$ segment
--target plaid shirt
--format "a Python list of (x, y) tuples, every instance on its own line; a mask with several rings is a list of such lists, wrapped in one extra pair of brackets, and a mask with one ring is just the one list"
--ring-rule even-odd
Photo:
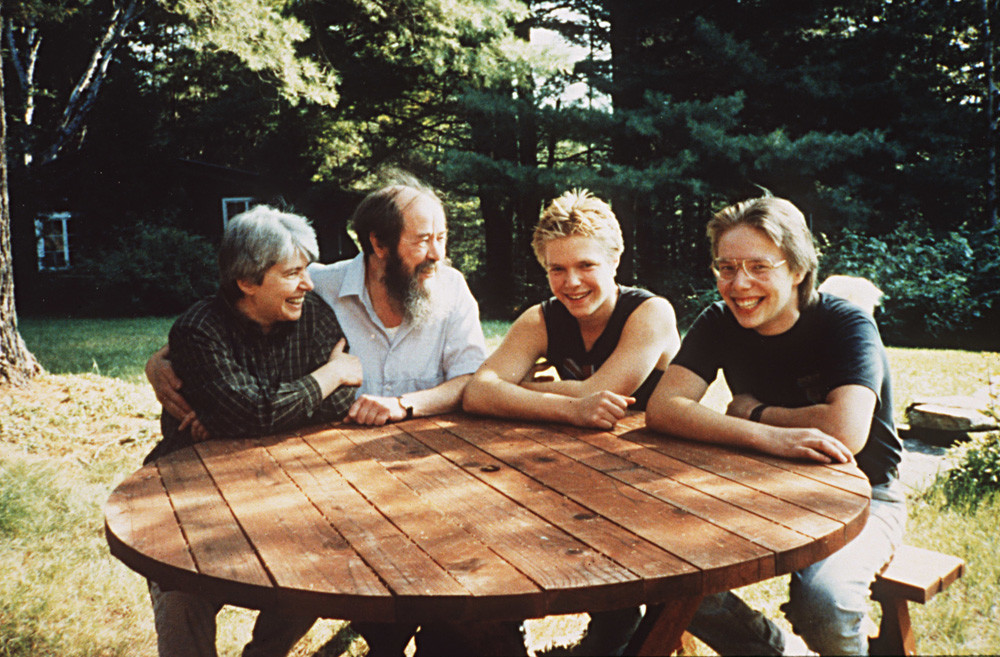
[[(355, 398), (356, 387), (342, 386), (323, 400), (319, 384), (310, 373), (327, 362), (331, 352), (343, 333), (332, 310), (312, 292), (306, 295), (301, 318), (297, 321), (277, 323), (266, 335), (259, 325), (240, 313), (219, 294), (196, 303), (176, 320), (169, 334), (170, 358), (175, 371), (184, 384), (181, 391), (213, 438), (242, 438), (263, 435), (343, 418)], [(189, 431), (178, 432), (179, 421), (163, 412), (160, 422), (164, 438), (146, 458), (147, 462), (193, 443)]]

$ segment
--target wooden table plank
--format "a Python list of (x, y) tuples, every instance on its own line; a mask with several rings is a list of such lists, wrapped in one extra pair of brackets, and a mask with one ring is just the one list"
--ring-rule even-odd
[(127, 554), (133, 558), (142, 560), (147, 566), (168, 576), (176, 569), (197, 573), (195, 563), (166, 493), (157, 470), (151, 468), (142, 471), (140, 475), (127, 480), (114, 490), (104, 507), (106, 533), (114, 555)]
[[(544, 428), (520, 428), (500, 434), (492, 431), (468, 432), (468, 424), (452, 430), (464, 436), (483, 450), (536, 479), (541, 483), (648, 540), (703, 571), (706, 587), (733, 587), (773, 575), (775, 566), (773, 551), (747, 540), (678, 507), (618, 481), (597, 476), (593, 469), (545, 445), (547, 439), (559, 440), (558, 432)], [(706, 550), (706, 544), (727, 544), (726, 551)], [(650, 517), (671, 517), (671, 523), (649, 523)], [(718, 575), (725, 568), (726, 575)]]
[(240, 523), (243, 530), (278, 587), (299, 593), (303, 607), (317, 600), (340, 598), (343, 608), (350, 609), (356, 605), (372, 616), (379, 616), (392, 607), (392, 595), (368, 566), (304, 496), (263, 447), (218, 440), (199, 443), (196, 448), (213, 480)]
[[(787, 476), (790, 471), (753, 458), (744, 453), (737, 453), (720, 446), (689, 441), (636, 430), (624, 435), (623, 437), (694, 466), (739, 482), (758, 491), (778, 496), (787, 501), (833, 519), (849, 517), (867, 508), (868, 496), (858, 493), (846, 495), (817, 495), (814, 481), (795, 472), (793, 477)], [(820, 486), (829, 485), (824, 482), (817, 482)], [(816, 469), (824, 467), (818, 464)]]
[[(459, 436), (469, 437), (489, 429), (464, 423), (460, 426), (446, 419), (433, 421), (446, 432), (418, 432), (415, 437), (477, 478), (556, 525), (647, 581), (647, 592), (650, 597), (656, 599), (665, 595), (675, 595), (681, 590), (699, 591), (701, 587), (700, 569), (553, 490), (465, 440)], [(612, 608), (609, 601), (599, 600), (592, 609)], [(666, 587), (655, 579), (669, 577), (671, 582)]]
[(401, 425), (393, 425), (370, 431), (344, 433), (358, 446), (429, 503), (463, 520), (463, 528), (478, 539), (488, 543), (494, 551), (527, 576), (542, 589), (550, 614), (580, 610), (578, 600), (569, 608), (564, 600), (573, 601), (573, 590), (585, 590), (596, 596), (632, 596), (643, 587), (640, 579), (603, 555), (494, 490), (483, 486), (473, 477), (410, 435), (426, 431), (442, 431), (434, 423), (421, 419)]
[(862, 496), (870, 497), (871, 489), (868, 478), (855, 467), (846, 468), (844, 464), (820, 464), (818, 468), (814, 463), (790, 460), (764, 454), (749, 454), (751, 458), (828, 484)]
[[(561, 426), (557, 429), (576, 440), (562, 441), (549, 437), (549, 443), (556, 449), (582, 454), (586, 449), (581, 443), (609, 452), (644, 469), (639, 469), (612, 462), (606, 473), (648, 492), (669, 499), (680, 507), (729, 529), (752, 541), (773, 549), (776, 555), (776, 569), (779, 574), (794, 571), (818, 560), (819, 556), (844, 546), (853, 535), (844, 534), (844, 523), (812, 510), (788, 502), (766, 491), (750, 490), (735, 481), (667, 455), (677, 438), (659, 436), (642, 427), (619, 433), (589, 431), (575, 427)], [(787, 470), (803, 474), (819, 471), (812, 479), (837, 484), (845, 474), (831, 471), (822, 464), (795, 463)], [(745, 510), (749, 514), (734, 514), (725, 507), (717, 507), (702, 496), (707, 495)], [(659, 474), (685, 486), (678, 488), (660, 477), (652, 477), (646, 470)], [(867, 491), (866, 484), (854, 480), (861, 485), (839, 486), (844, 489)], [(665, 446), (658, 451), (646, 448), (651, 442), (662, 440)], [(641, 434), (642, 441), (629, 440)]]
[(182, 450), (157, 460), (156, 465), (172, 505), (190, 546), (198, 571), (203, 574), (220, 580), (233, 581), (269, 589), (273, 583), (235, 519), (228, 505), (214, 485), (198, 454), (192, 450)]
[[(317, 475), (307, 477), (295, 470), (290, 470), (288, 460), (281, 458), (286, 469), (354, 547), (376, 571), (397, 598), (397, 617), (411, 617), (410, 607), (419, 606), (420, 617), (453, 620), (463, 617), (468, 597), (477, 597), (477, 605), (488, 605), (486, 598), (494, 598), (490, 613), (516, 617), (539, 591), (537, 585), (403, 484), (373, 459), (348, 458), (348, 452), (357, 447), (339, 431), (332, 429), (311, 434), (303, 438), (313, 456), (303, 454), (298, 457), (305, 468)], [(349, 486), (331, 491), (326, 472), (330, 468), (337, 470)], [(365, 490), (364, 497), (356, 489)]]
[(650, 450), (628, 439), (631, 433), (614, 436), (604, 432), (592, 433), (580, 432), (571, 427), (562, 430), (597, 447), (611, 451), (644, 468), (756, 514), (796, 532), (814, 538), (821, 538), (839, 530), (844, 523), (785, 501), (769, 492), (749, 491), (743, 486), (733, 486), (734, 481), (704, 469), (694, 467), (667, 454), (669, 449), (658, 451)]

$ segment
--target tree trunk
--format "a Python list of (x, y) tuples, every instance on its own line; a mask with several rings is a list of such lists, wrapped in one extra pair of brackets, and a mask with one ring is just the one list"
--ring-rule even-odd
[[(643, 92), (637, 73), (641, 56), (638, 33), (643, 22), (642, 9), (635, 6), (632, 0), (614, 0), (609, 2), (610, 32), (610, 44), (612, 64), (612, 96), (613, 111), (617, 118), (612, 144), (611, 161), (625, 169), (637, 166), (641, 144), (622, 117), (641, 107)], [(635, 246), (637, 211), (637, 201), (635, 193), (626, 187), (621, 187), (611, 195), (612, 207), (621, 227), (625, 248), (617, 273), (618, 282), (633, 284), (635, 280)]]
[[(3, 72), (0, 66), (0, 383), (22, 384), (43, 370), (27, 348), (17, 329), (17, 319), (14, 300), (13, 265), (10, 237), (10, 219), (7, 174), (5, 109), (3, 99)], [(0, 0), (0, 16), (2, 16), (3, 4)]]
[(995, 0), (981, 0), (984, 13), (983, 36), (985, 51), (985, 58), (984, 62), (987, 102), (986, 110), (987, 120), (987, 160), (986, 205), (987, 227), (992, 228), (998, 225), (997, 159), (998, 137), (1000, 130), (1000, 110), (997, 106), (1000, 93), (997, 88), (994, 46), (991, 29), (991, 10)]

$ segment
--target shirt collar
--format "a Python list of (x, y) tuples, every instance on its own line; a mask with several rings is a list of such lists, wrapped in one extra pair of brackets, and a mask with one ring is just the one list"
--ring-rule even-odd
[(341, 297), (354, 296), (363, 297), (363, 293), (365, 289), (365, 256), (362, 252), (350, 261), (338, 294)]

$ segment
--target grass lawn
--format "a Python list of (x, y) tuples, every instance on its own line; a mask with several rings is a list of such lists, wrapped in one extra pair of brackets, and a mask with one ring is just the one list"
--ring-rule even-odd
[[(109, 555), (103, 533), (102, 505), (116, 484), (136, 467), (158, 438), (158, 406), (141, 373), (147, 355), (164, 343), (171, 318), (127, 320), (22, 319), (20, 327), (27, 343), (49, 372), (24, 388), (0, 390), (0, 571), (0, 657), (155, 655), (155, 636), (144, 580)], [(962, 556), (970, 566), (966, 577), (926, 605), (911, 605), (920, 654), (1000, 654), (1000, 561), (993, 556), (1000, 499), (969, 515), (941, 509), (940, 499), (916, 490), (910, 497), (909, 543)], [(896, 386), (897, 417), (908, 402), (923, 396), (967, 394), (985, 385), (987, 374), (1000, 372), (1000, 354), (928, 349), (889, 349)], [(293, 654), (329, 657), (364, 654), (365, 646), (337, 621), (321, 621)], [(228, 607), (219, 618), (219, 654), (236, 655), (249, 636), (254, 614)], [(753, 605), (779, 620), (778, 606), (786, 597), (787, 575), (740, 590)], [(562, 617), (530, 625), (532, 646), (571, 641), (581, 625), (578, 617)], [(508, 324), (496, 321), (485, 326), (489, 347), (496, 347)]]
[(92, 319), (24, 318), (19, 321), (19, 329), (29, 348), (50, 373), (90, 373), (127, 380), (136, 383), (145, 381), (143, 369), (147, 357), (166, 343), (166, 337), (175, 317), (150, 317), (134, 319)]

